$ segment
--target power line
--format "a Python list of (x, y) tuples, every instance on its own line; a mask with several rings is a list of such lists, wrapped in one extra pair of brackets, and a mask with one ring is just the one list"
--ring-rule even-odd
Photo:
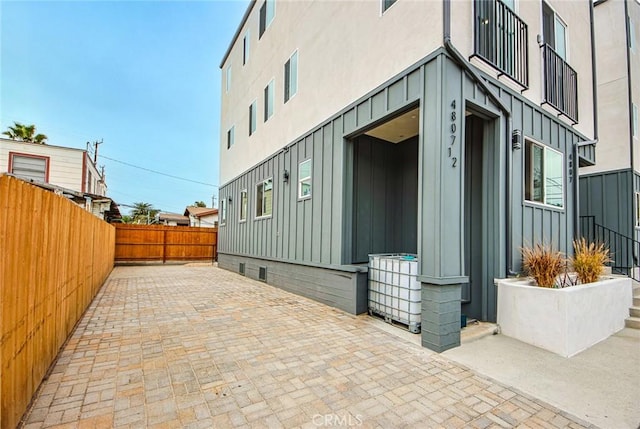
[(116, 162), (135, 168), (139, 169), (156, 174), (162, 175), (168, 177), (193, 183), (214, 187), (218, 189), (218, 185), (211, 184), (181, 177), (161, 172), (143, 167), (132, 164), (112, 158), (106, 156), (101, 154), (97, 155), (102, 158)]

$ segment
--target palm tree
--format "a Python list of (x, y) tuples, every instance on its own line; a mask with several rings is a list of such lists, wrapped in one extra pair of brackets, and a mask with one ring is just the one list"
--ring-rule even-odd
[(8, 136), (10, 139), (18, 141), (30, 142), (42, 144), (46, 144), (47, 136), (43, 134), (36, 134), (36, 129), (35, 125), (25, 125), (14, 121), (14, 126), (9, 126), (7, 131), (6, 131), (1, 134)]
[(147, 224), (153, 217), (154, 219), (156, 215), (160, 210), (154, 208), (152, 204), (143, 202), (135, 202), (131, 211), (131, 216), (133, 219), (133, 223), (143, 223)]

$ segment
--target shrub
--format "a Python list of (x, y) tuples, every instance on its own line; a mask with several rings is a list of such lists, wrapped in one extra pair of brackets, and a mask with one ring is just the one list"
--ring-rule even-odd
[(554, 251), (550, 246), (537, 244), (533, 247), (526, 247), (521, 249), (523, 260), (523, 265), (526, 273), (534, 278), (539, 287), (551, 288), (555, 287), (557, 277), (565, 270), (566, 264), (566, 260), (561, 252)]
[(597, 245), (592, 242), (588, 244), (584, 237), (579, 240), (574, 240), (573, 244), (574, 248), (574, 255), (571, 259), (571, 263), (580, 283), (591, 283), (597, 281), (602, 274), (604, 264), (611, 261), (609, 249), (605, 247), (604, 243)]

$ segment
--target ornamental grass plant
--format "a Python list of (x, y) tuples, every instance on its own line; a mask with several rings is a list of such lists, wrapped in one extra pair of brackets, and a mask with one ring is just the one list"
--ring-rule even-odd
[(529, 276), (533, 277), (538, 286), (548, 288), (552, 288), (556, 286), (556, 280), (559, 275), (565, 271), (566, 265), (566, 259), (561, 252), (553, 250), (551, 246), (539, 244), (534, 245), (536, 246), (522, 248), (521, 251), (523, 258), (523, 266), (525, 271)]
[(581, 284), (596, 282), (602, 274), (604, 270), (604, 264), (611, 261), (610, 256), (610, 252), (604, 243), (596, 244), (592, 242), (588, 244), (584, 237), (579, 240), (573, 240), (574, 255), (570, 260), (571, 264)]

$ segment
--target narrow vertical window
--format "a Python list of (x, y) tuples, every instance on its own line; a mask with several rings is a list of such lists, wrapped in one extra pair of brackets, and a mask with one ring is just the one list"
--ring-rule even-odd
[(275, 16), (275, 0), (266, 0), (263, 4), (260, 9), (259, 35), (259, 38), (261, 38), (266, 30), (269, 26), (273, 20)]
[(298, 174), (298, 196), (300, 199), (309, 198), (311, 197), (312, 186), (311, 177), (312, 172), (311, 169), (312, 168), (311, 159), (309, 159), (299, 163)]
[(272, 22), (275, 16), (275, 0), (266, 0), (265, 5), (266, 3), (266, 27), (268, 28)]
[(564, 23), (556, 15), (555, 20), (555, 48), (556, 52), (563, 60), (567, 61), (567, 55), (566, 32), (566, 27)]
[(232, 126), (227, 132), (227, 149), (229, 149), (234, 143), (234, 126)]
[(257, 124), (257, 110), (256, 101), (254, 101), (249, 107), (249, 133), (250, 137), (256, 130)]
[(383, 13), (393, 5), (397, 0), (381, 0), (382, 6), (382, 13)]
[(563, 60), (567, 61), (567, 51), (566, 26), (560, 18), (546, 2), (542, 2), (543, 31), (543, 36), (544, 42), (552, 48)]
[(273, 180), (270, 178), (257, 184), (256, 189), (256, 218), (260, 218), (269, 216), (272, 214), (273, 196)]
[(630, 16), (629, 18), (628, 16), (628, 23), (629, 33), (628, 37), (629, 41), (629, 47), (631, 51), (635, 52), (635, 44), (636, 46), (635, 37), (635, 32), (634, 23)]
[(226, 224), (227, 210), (227, 203), (226, 198), (223, 197), (220, 201), (220, 211), (219, 209), (220, 215), (220, 224), (221, 226)]
[(227, 94), (229, 92), (231, 87), (232, 71), (231, 66), (229, 66), (226, 70), (226, 90)]
[(247, 217), (248, 201), (247, 189), (240, 191), (240, 221), (246, 221)]
[(248, 29), (243, 39), (243, 65), (244, 65), (248, 62), (249, 58), (250, 50), (250, 33)]
[(260, 10), (259, 25), (259, 37), (260, 39), (263, 35), (266, 29), (266, 3), (265, 3), (261, 6)]
[(285, 75), (284, 92), (284, 101), (285, 103), (290, 99), (297, 93), (298, 75), (298, 54), (296, 50), (285, 64), (284, 75)]
[(273, 114), (274, 112), (274, 81), (273, 78), (264, 90), (264, 119), (265, 123)]

